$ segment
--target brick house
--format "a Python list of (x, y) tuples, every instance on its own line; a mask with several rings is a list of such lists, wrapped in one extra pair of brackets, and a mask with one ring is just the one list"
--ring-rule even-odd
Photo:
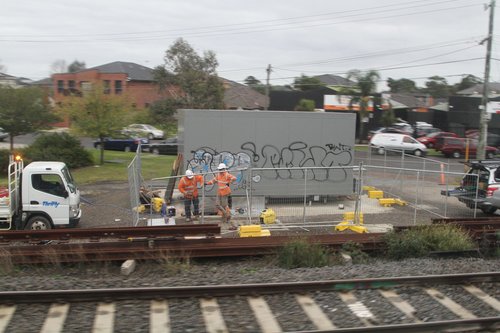
[[(122, 62), (118, 61), (82, 70), (74, 73), (58, 73), (52, 75), (53, 97), (55, 103), (63, 101), (67, 96), (74, 95), (81, 95), (86, 88), (90, 88), (92, 83), (102, 84), (107, 94), (127, 96), (137, 108), (146, 108), (156, 101), (170, 97), (177, 92), (175, 88), (168, 88), (164, 91), (160, 92), (157, 85), (154, 80), (152, 69), (144, 66), (129, 62)], [(68, 120), (56, 125), (59, 126), (68, 126)]]

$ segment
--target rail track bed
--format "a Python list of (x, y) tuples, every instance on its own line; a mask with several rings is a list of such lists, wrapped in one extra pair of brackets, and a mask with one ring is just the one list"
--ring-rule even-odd
[(219, 285), (180, 287), (125, 288), (39, 291), (13, 291), (0, 293), (0, 332), (238, 332), (308, 332), (312, 331), (337, 332), (434, 332), (452, 328), (456, 331), (483, 332), (497, 332), (500, 328), (500, 272), (369, 279), (360, 279), (233, 285)]

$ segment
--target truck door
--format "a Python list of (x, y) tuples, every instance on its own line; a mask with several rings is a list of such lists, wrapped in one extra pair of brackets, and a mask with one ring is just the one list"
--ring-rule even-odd
[(24, 198), (23, 203), (27, 205), (24, 210), (44, 212), (50, 216), (54, 225), (67, 225), (69, 220), (69, 199), (67, 190), (62, 179), (59, 174), (49, 173), (33, 173), (31, 176), (32, 187), (27, 193), (23, 193)]

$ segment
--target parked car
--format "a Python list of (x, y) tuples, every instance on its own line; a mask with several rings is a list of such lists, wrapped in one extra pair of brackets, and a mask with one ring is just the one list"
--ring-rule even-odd
[(442, 132), (442, 130), (438, 128), (432, 127), (425, 127), (423, 128), (417, 128), (416, 132), (416, 136), (417, 138), (428, 135), (435, 132)]
[(380, 133), (374, 135), (370, 141), (370, 148), (376, 150), (378, 154), (383, 154), (387, 151), (403, 151), (406, 153), (410, 153), (416, 156), (422, 156), (426, 154), (427, 150), (426, 146), (415, 139), (409, 135), (396, 133)]
[[(103, 143), (105, 150), (113, 150), (129, 152), (132, 151), (136, 151), (140, 143), (142, 151), (148, 149), (147, 145), (149, 144), (149, 140), (146, 138), (138, 138), (132, 135), (121, 133), (117, 133), (111, 137), (105, 138)], [(94, 146), (96, 149), (100, 149), (101, 143), (98, 139), (97, 141), (94, 141)], [(144, 147), (141, 146), (144, 145)]]
[[(488, 132), (487, 135), (487, 145), (495, 147), (500, 147), (500, 135), (493, 133)], [(479, 139), (480, 134), (478, 130), (467, 130), (465, 134), (467, 138)]]
[(422, 137), (417, 138), (418, 141), (424, 144), (428, 148), (434, 148), (435, 145), (438, 139), (444, 137), (457, 137), (459, 136), (455, 133), (451, 132), (434, 132)]
[(177, 155), (178, 151), (178, 138), (176, 137), (172, 137), (174, 138), (169, 138), (161, 142), (155, 142), (151, 143), (145, 147), (149, 149), (149, 153), (150, 152), (157, 155)]
[(2, 141), (9, 136), (9, 133), (6, 133), (3, 128), (0, 127), (0, 141)]
[(164, 139), (165, 135), (163, 130), (158, 129), (151, 125), (145, 124), (131, 124), (123, 129), (122, 132), (127, 134), (131, 134), (143, 137), (147, 137), (149, 140), (158, 139)]
[(500, 161), (499, 159), (484, 161), (471, 161), (465, 164), (470, 168), (461, 181), (460, 186), (452, 190), (445, 191), (441, 191), (442, 195), (452, 196), (457, 197), (459, 201), (464, 203), (468, 207), (472, 209), (478, 208), (487, 214), (493, 214), (500, 206)]
[(369, 131), (367, 138), (370, 141), (372, 137), (376, 134), (383, 133), (392, 133), (407, 134), (411, 134), (402, 130), (392, 127), (381, 127), (374, 130)]
[[(444, 156), (448, 157), (459, 158), (465, 156), (467, 148), (467, 141), (468, 143), (468, 150), (469, 156), (475, 156), (477, 151), (477, 147), (478, 141), (473, 139), (446, 137), (441, 138), (442, 142), (439, 146), (439, 150), (441, 151)], [(489, 146), (485, 146), (485, 154), (486, 158), (491, 159), (498, 153), (497, 148)]]

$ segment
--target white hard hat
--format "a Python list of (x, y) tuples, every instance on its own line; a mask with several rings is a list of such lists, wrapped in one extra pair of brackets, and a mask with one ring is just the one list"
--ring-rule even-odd
[(226, 167), (225, 163), (220, 163), (218, 166), (217, 170), (218, 168), (218, 170), (227, 169), (227, 165)]
[(194, 174), (192, 170), (186, 170), (186, 173), (185, 173), (188, 179), (189, 177), (189, 179), (193, 178)]

